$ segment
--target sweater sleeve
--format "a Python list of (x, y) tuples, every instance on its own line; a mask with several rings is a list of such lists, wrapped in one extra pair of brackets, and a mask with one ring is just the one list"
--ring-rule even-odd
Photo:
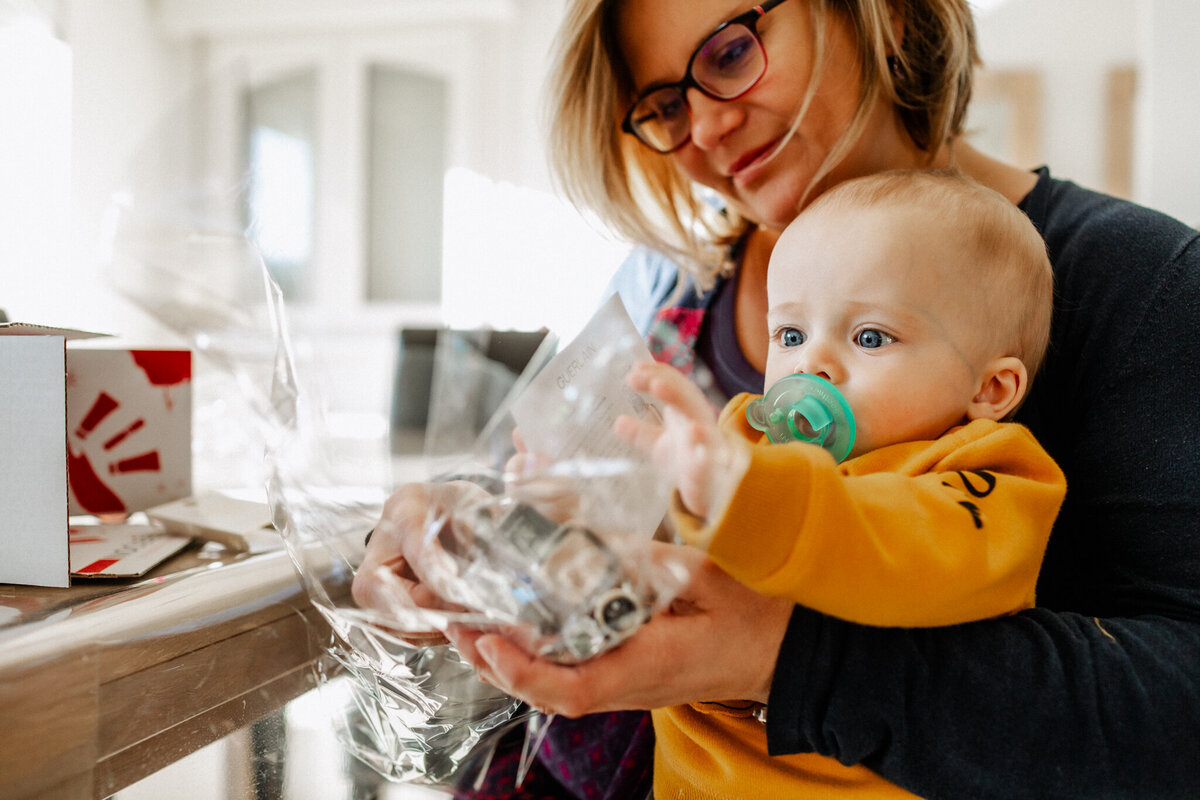
[(767, 735), (772, 754), (815, 752), (866, 765), (917, 795), (932, 798), (1173, 798), (1193, 795), (1200, 784), (1200, 441), (1194, 407), (1200, 391), (1200, 350), (1193, 341), (1195, 320), (1200, 317), (1200, 245), (1194, 236), (1152, 271), (1139, 256), (1162, 240), (1142, 216), (1137, 226), (1103, 218), (1104, 247), (1050, 243), (1058, 262), (1074, 256), (1082, 268), (1057, 283), (1064, 302), (1057, 313), (1051, 354), (1023, 414), (1067, 474), (1070, 490), (1050, 542), (1038, 589), (1039, 608), (996, 619), (936, 629), (882, 629), (849, 623), (798, 606), (780, 651), (769, 703)]
[(1015, 615), (951, 627), (922, 629), (874, 628), (841, 621), (797, 606), (785, 640), (768, 706), (767, 733), (770, 754), (816, 752), (849, 764), (863, 764), (910, 791), (925, 798), (1077, 798), (1081, 800), (1174, 798), (1191, 796), (1200, 782), (1200, 694), (1195, 674), (1200, 652), (1200, 624), (1161, 617), (1101, 618), (1036, 608)]
[(845, 619), (876, 625), (945, 625), (1010, 613), (1033, 605), (1035, 585), (1047, 539), (1066, 487), (1062, 473), (1023, 426), (980, 420), (934, 441), (897, 445), (863, 455), (839, 467), (822, 449), (804, 444), (752, 446), (750, 465), (726, 510), (710, 532), (709, 555), (726, 571), (752, 588)]

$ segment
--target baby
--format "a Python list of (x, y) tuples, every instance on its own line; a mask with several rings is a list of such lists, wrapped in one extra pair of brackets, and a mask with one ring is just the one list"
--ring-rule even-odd
[[(650, 363), (635, 368), (628, 382), (666, 408), (661, 424), (620, 417), (616, 432), (650, 454), (676, 487), (671, 516), (678, 536), (707, 550), (716, 563), (749, 587), (844, 619), (872, 625), (918, 627), (961, 623), (1029, 609), (1050, 529), (1065, 494), (1065, 476), (1024, 427), (1006, 421), (1025, 397), (1047, 346), (1052, 306), (1052, 274), (1043, 242), (1031, 222), (1005, 198), (950, 171), (901, 171), (850, 180), (824, 193), (785, 230), (772, 253), (767, 281), (770, 346), (766, 366), (767, 402), (748, 394), (733, 398), (717, 420), (701, 391), (670, 366)], [(706, 771), (745, 770), (758, 796), (786, 796), (803, 786), (838, 784), (840, 796), (897, 789), (861, 767), (849, 768), (815, 755), (768, 758), (761, 726), (762, 707), (736, 701), (659, 709), (653, 713), (657, 738), (655, 795), (703, 792)], [(789, 416), (792, 407), (762, 407), (781, 391), (787, 398), (814, 396), (819, 418)], [(791, 443), (778, 444), (779, 430), (793, 430)]]

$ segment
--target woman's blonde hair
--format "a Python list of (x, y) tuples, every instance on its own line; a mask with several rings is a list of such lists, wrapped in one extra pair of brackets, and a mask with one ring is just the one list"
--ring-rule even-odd
[[(615, 38), (615, 15), (621, 0), (570, 0), (558, 35), (548, 87), (550, 159), (558, 185), (572, 203), (595, 214), (621, 236), (671, 255), (705, 286), (729, 263), (731, 245), (745, 233), (751, 223), (713, 199), (709, 190), (694, 185), (676, 168), (674, 160), (654, 152), (620, 130), (620, 121), (636, 93)], [(933, 157), (940, 145), (962, 132), (977, 57), (973, 20), (966, 0), (808, 0), (814, 19), (813, 75), (795, 125), (818, 88), (823, 72), (825, 23), (833, 13), (850, 23), (858, 42), (862, 89), (853, 118), (810, 182), (805, 197), (839, 163), (866, 128), (869, 111), (882, 92), (891, 100), (914, 143)], [(897, 42), (891, 22), (893, 6), (904, 18), (902, 42)]]

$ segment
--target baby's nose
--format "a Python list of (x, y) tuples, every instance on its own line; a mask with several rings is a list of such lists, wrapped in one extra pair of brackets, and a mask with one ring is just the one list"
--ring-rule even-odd
[(830, 373), (823, 368), (807, 369), (803, 367), (799, 367), (794, 371), (797, 373), (815, 375), (833, 383), (833, 380)]

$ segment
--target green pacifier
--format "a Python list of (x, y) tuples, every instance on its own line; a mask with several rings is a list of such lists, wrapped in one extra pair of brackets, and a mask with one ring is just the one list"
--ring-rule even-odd
[(746, 407), (746, 417), (751, 426), (765, 433), (773, 444), (800, 441), (816, 444), (831, 454), (839, 463), (851, 452), (855, 437), (855, 424), (852, 410), (843, 395), (826, 379), (808, 373), (795, 373), (782, 378), (770, 387), (763, 397), (753, 401)]

